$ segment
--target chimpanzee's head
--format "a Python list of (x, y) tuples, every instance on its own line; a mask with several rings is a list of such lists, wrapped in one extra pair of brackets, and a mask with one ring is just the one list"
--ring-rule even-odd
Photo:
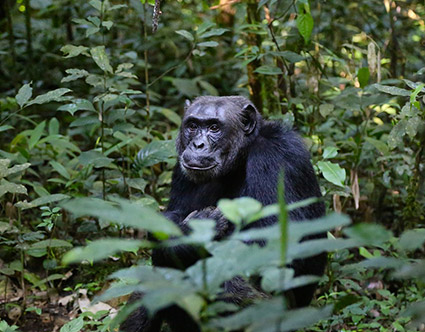
[(181, 169), (186, 176), (191, 180), (198, 183), (208, 181), (226, 174), (238, 165), (249, 145), (257, 137), (262, 118), (255, 107), (247, 98), (237, 96), (219, 97), (206, 96), (195, 99), (193, 103), (186, 102), (185, 112), (176, 145)]

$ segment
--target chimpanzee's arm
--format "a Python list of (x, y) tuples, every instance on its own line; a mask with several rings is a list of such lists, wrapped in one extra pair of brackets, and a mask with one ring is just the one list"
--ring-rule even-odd
[[(197, 188), (194, 184), (187, 180), (181, 172), (179, 164), (174, 169), (169, 204), (167, 209), (163, 215), (172, 221), (182, 230), (183, 234), (187, 235), (190, 231), (187, 218), (194, 210), (193, 203), (196, 197), (197, 192)], [(200, 259), (209, 256), (204, 248), (188, 245), (179, 245), (179, 246), (163, 248), (159, 247), (152, 251), (152, 261), (154, 266), (169, 267), (183, 270), (192, 265)]]

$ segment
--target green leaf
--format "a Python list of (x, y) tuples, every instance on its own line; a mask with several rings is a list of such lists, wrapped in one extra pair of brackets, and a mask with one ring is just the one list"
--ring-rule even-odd
[(109, 30), (110, 30), (114, 23), (111, 21), (103, 21), (102, 24), (102, 26), (106, 27), (108, 31)]
[(119, 252), (125, 251), (130, 252), (136, 252), (142, 245), (146, 247), (147, 242), (141, 240), (123, 239), (117, 239), (111, 238), (109, 239), (103, 239), (94, 241), (86, 245), (88, 246), (75, 248), (64, 255), (63, 259), (63, 263), (67, 264), (79, 262), (86, 260), (92, 262), (98, 261), (109, 257)]
[(329, 159), (333, 158), (337, 156), (339, 148), (331, 146), (326, 146), (323, 152), (323, 158), (325, 159)]
[(54, 90), (42, 95), (37, 96), (37, 97), (28, 103), (27, 106), (35, 104), (44, 104), (50, 102), (55, 101), (59, 102), (64, 100), (63, 96), (68, 93), (73, 91), (67, 88), (60, 88), (55, 90)]
[(414, 250), (422, 248), (425, 241), (425, 229), (415, 229), (413, 230), (409, 230), (404, 232), (401, 236), (399, 242), (400, 247), (405, 250), (410, 251), (414, 251)]
[(196, 31), (198, 35), (201, 35), (206, 31), (212, 27), (216, 26), (215, 25), (214, 23), (206, 21), (207, 22), (203, 22), (198, 28), (197, 31)]
[(308, 43), (309, 40), (312, 32), (313, 31), (314, 21), (310, 13), (309, 12), (305, 12), (305, 13), (298, 14), (296, 21), (296, 24), (299, 32), (304, 39), (305, 43)]
[(326, 118), (327, 117), (332, 113), (335, 107), (333, 104), (326, 103), (328, 104), (321, 104), (319, 108), (319, 111), (322, 116)]
[(15, 204), (15, 205), (23, 210), (30, 208), (33, 208), (38, 206), (45, 205), (55, 202), (70, 198), (70, 196), (62, 194), (51, 194), (53, 195), (48, 195), (40, 197), (30, 202), (24, 201), (19, 202)]
[(142, 178), (134, 178), (132, 179), (127, 179), (127, 184), (129, 187), (137, 189), (142, 191), (143, 193), (148, 182)]
[(259, 73), (265, 75), (279, 75), (283, 74), (282, 70), (276, 66), (264, 65), (259, 67), (254, 71), (257, 73)]
[(60, 111), (66, 111), (70, 113), (73, 116), (75, 112), (79, 110), (86, 110), (94, 112), (96, 112), (95, 108), (91, 102), (85, 99), (74, 99), (73, 98), (72, 103), (60, 106), (57, 110)]
[(99, 68), (110, 73), (113, 73), (113, 70), (109, 62), (109, 60), (105, 50), (105, 46), (101, 45), (103, 46), (98, 46), (90, 50), (91, 55), (96, 64), (100, 67)]
[(175, 224), (153, 210), (138, 203), (119, 199), (117, 199), (115, 204), (111, 202), (101, 200), (92, 198), (82, 198), (69, 201), (62, 205), (64, 208), (70, 211), (78, 217), (81, 216), (92, 216), (100, 218), (105, 221), (112, 221), (122, 225), (146, 230), (152, 233), (160, 233), (168, 235), (181, 235), (181, 231)]
[(202, 47), (216, 47), (220, 44), (218, 42), (212, 41), (205, 41), (207, 42), (202, 42), (197, 44), (197, 46)]
[(95, 16), (90, 16), (86, 18), (88, 19), (87, 20), (93, 24), (94, 26), (99, 27), (101, 22), (99, 18)]
[(363, 88), (368, 84), (370, 76), (369, 69), (368, 67), (363, 67), (358, 70), (357, 77), (361, 88)]
[(359, 253), (361, 256), (370, 259), (368, 258), (372, 258), (374, 257), (366, 248), (362, 247), (359, 248)]
[(91, 6), (100, 12), (102, 11), (102, 1), (98, 0), (90, 0), (89, 3)]
[(370, 137), (366, 137), (365, 140), (372, 145), (380, 152), (385, 155), (388, 155), (389, 151), (388, 145), (384, 142)]
[(32, 165), (29, 163), (22, 164), (13, 166), (14, 167), (8, 168), (10, 161), (9, 159), (0, 159), (0, 179), (8, 176), (22, 171), (26, 169)]
[(401, 96), (410, 96), (411, 92), (405, 89), (402, 89), (397, 87), (381, 85), (382, 84), (374, 84), (373, 86), (378, 89), (378, 90), (392, 95)]
[(29, 83), (24, 85), (19, 89), (18, 93), (15, 98), (17, 102), (21, 109), (25, 104), (26, 104), (31, 97), (32, 95), (32, 90), (31, 83)]
[(226, 32), (230, 30), (228, 29), (222, 28), (218, 28), (216, 29), (212, 29), (200, 35), (199, 34), (199, 38), (206, 38), (214, 36), (219, 36), (225, 33)]
[(54, 248), (58, 248), (62, 247), (71, 248), (73, 247), (72, 244), (66, 241), (58, 239), (48, 239), (50, 240), (46, 240), (40, 241), (35, 243), (30, 246), (30, 249), (35, 249)]
[(194, 38), (192, 34), (186, 30), (177, 30), (176, 33), (193, 42), (194, 40)]
[(27, 190), (23, 185), (10, 182), (5, 179), (2, 179), (0, 182), (0, 197), (7, 193), (18, 194), (27, 194)]
[(392, 129), (389, 135), (387, 140), (388, 144), (388, 146), (391, 150), (396, 148), (398, 146), (402, 146), (403, 144), (403, 137), (406, 133), (407, 120), (403, 119), (398, 122)]
[(69, 173), (63, 165), (53, 160), (51, 160), (50, 163), (55, 170), (61, 175), (65, 178), (69, 180), (71, 176), (70, 175)]
[(81, 153), (79, 157), (79, 161), (83, 166), (87, 166), (91, 165), (96, 168), (100, 168), (110, 166), (113, 161), (113, 159), (107, 157), (102, 154), (102, 152), (94, 150), (89, 150), (91, 151), (86, 151)]
[(189, 79), (180, 79), (176, 78), (172, 80), (173, 85), (176, 87), (179, 92), (188, 97), (198, 96), (200, 93), (199, 89), (195, 80)]
[(344, 184), (346, 176), (346, 171), (337, 164), (327, 161), (319, 161), (317, 164), (325, 179), (332, 183), (336, 185), (345, 188)]
[(90, 27), (86, 29), (86, 33), (85, 36), (88, 37), (91, 35), (92, 35), (100, 31), (100, 28), (96, 27)]
[(80, 46), (69, 45), (65, 45), (59, 50), (62, 52), (66, 55), (65, 58), (69, 58), (77, 56), (81, 54), (88, 56), (87, 49), (88, 51), (88, 47)]
[(60, 332), (80, 332), (84, 326), (84, 324), (83, 317), (81, 316), (77, 318), (72, 320), (61, 327)]
[(405, 128), (406, 132), (410, 138), (414, 138), (416, 136), (418, 129), (418, 127), (419, 129), (422, 123), (423, 125), (423, 120), (418, 116), (414, 116), (407, 120), (406, 128), (405, 126)]
[(2, 125), (4, 126), (0, 126), (0, 132), (6, 131), (12, 129), (14, 129), (14, 127), (9, 125)]
[(48, 131), (49, 135), (58, 135), (59, 133), (59, 127), (60, 125), (58, 120), (54, 117), (49, 121), (48, 127)]
[(152, 166), (161, 162), (164, 162), (175, 156), (176, 156), (174, 141), (169, 140), (165, 141), (156, 140), (150, 143), (141, 150), (139, 152), (137, 156), (136, 163), (139, 168), (147, 167)]
[(297, 53), (290, 51), (271, 51), (266, 53), (277, 57), (282, 57), (288, 61), (292, 63), (296, 63), (305, 60), (305, 57)]
[(198, 82), (201, 87), (205, 90), (206, 90), (209, 95), (215, 96), (219, 96), (219, 92), (218, 91), (213, 85), (208, 82), (203, 80), (199, 80)]
[(350, 238), (358, 241), (366, 245), (379, 245), (389, 240), (392, 236), (392, 232), (386, 229), (382, 225), (365, 223), (361, 223), (353, 226), (349, 228), (345, 228), (343, 231), (344, 234)]
[(46, 123), (46, 121), (44, 121), (42, 122), (36, 126), (36, 128), (32, 130), (32, 132), (28, 141), (28, 144), (29, 150), (33, 149), (35, 146), (39, 141), (43, 133)]
[(86, 70), (74, 69), (67, 69), (66, 72), (69, 75), (63, 78), (62, 77), (61, 83), (73, 81), (78, 79), (84, 77), (88, 76), (89, 74)]
[(181, 122), (181, 118), (177, 113), (170, 109), (161, 107), (160, 109), (159, 107), (159, 113), (160, 113), (166, 117), (169, 120), (178, 126), (180, 126)]
[(128, 6), (125, 4), (120, 4), (118, 5), (114, 5), (110, 7), (107, 11), (111, 11), (123, 8), (127, 8)]
[(260, 211), (262, 207), (261, 203), (254, 199), (249, 197), (241, 197), (233, 200), (227, 199), (220, 199), (217, 205), (225, 217), (236, 224), (240, 224), (244, 220), (246, 221), (250, 217)]
[(425, 84), (419, 84), (414, 90), (411, 94), (410, 97), (410, 103), (414, 103), (416, 99), (418, 94), (422, 91), (425, 85)]

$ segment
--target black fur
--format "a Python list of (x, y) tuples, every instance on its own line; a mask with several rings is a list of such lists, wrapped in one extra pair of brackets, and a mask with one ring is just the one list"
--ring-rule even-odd
[[(193, 110), (202, 115), (203, 109), (208, 108), (210, 114), (225, 114), (226, 121), (232, 123), (230, 130), (223, 129), (224, 133), (217, 144), (213, 144), (202, 154), (223, 152), (216, 160), (220, 161), (219, 171), (204, 173), (196, 179), (198, 172), (188, 173), (181, 164), (181, 158), (174, 169), (172, 182), (170, 202), (165, 215), (177, 224), (187, 234), (190, 230), (187, 225), (187, 220), (194, 217), (207, 217), (217, 220), (217, 239), (221, 239), (232, 232), (233, 228), (215, 207), (219, 199), (247, 196), (257, 199), (265, 206), (277, 202), (277, 184), (279, 173), (283, 168), (285, 177), (285, 196), (288, 203), (299, 201), (310, 197), (321, 197), (320, 190), (310, 160), (310, 156), (298, 135), (278, 122), (264, 121), (248, 99), (241, 97), (200, 97), (187, 107), (177, 146), (180, 158), (190, 147), (192, 137), (186, 135), (185, 120)], [(160, 311), (151, 323), (146, 319), (146, 311), (142, 308), (129, 317), (122, 327), (123, 332), (159, 331), (158, 320), (166, 320), (175, 332), (200, 331), (192, 319), (178, 307), (174, 306)], [(155, 266), (162, 266), (185, 269), (206, 255), (192, 246), (180, 246), (170, 249), (157, 249), (153, 251), (152, 259)], [(224, 285), (226, 293), (234, 294), (234, 302), (240, 304), (245, 300), (262, 293), (243, 282), (242, 278), (235, 278)], [(326, 255), (321, 255), (293, 263), (296, 275), (322, 275), (326, 264)], [(290, 220), (295, 221), (318, 218), (324, 215), (325, 211), (323, 203), (317, 203), (290, 212)], [(313, 296), (315, 285), (310, 285), (294, 290), (293, 296), (296, 307), (308, 305)], [(277, 218), (273, 215), (248, 226), (253, 227), (263, 227), (276, 223)]]

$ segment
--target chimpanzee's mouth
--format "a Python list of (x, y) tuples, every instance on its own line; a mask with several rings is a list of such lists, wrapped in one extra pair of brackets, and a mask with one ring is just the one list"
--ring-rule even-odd
[(213, 164), (208, 166), (194, 165), (189, 165), (185, 163), (183, 163), (183, 167), (187, 169), (198, 171), (205, 171), (210, 170), (216, 167), (219, 164)]

